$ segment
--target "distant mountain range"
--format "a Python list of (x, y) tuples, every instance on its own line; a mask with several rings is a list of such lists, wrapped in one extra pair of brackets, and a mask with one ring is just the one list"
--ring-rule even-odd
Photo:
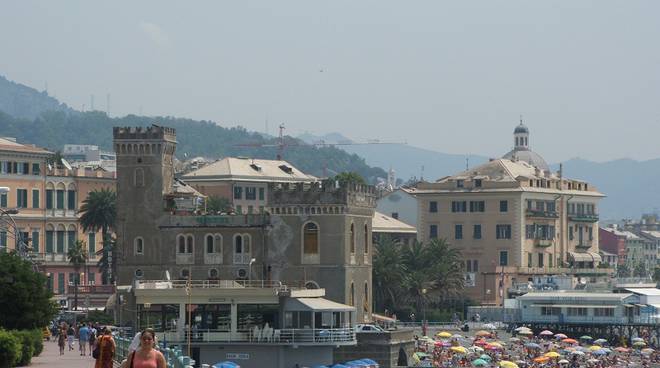
[(43, 112), (48, 111), (61, 111), (70, 113), (74, 111), (65, 104), (61, 103), (56, 99), (48, 95), (47, 92), (40, 92), (30, 87), (11, 81), (0, 75), (0, 110), (14, 117), (33, 120)]
[[(658, 187), (660, 180), (660, 159), (641, 161), (622, 159), (599, 163), (577, 158), (563, 162), (564, 175), (571, 178), (586, 180), (607, 196), (601, 203), (600, 208), (601, 220), (617, 220), (623, 218), (639, 218), (642, 213), (657, 212), (660, 207), (660, 191)], [(423, 175), (424, 180), (431, 181), (465, 170), (467, 163), (471, 168), (488, 160), (486, 156), (448, 154), (401, 144), (383, 145), (368, 145), (342, 145), (341, 148), (364, 158), (367, 164), (379, 166), (387, 170), (391, 168), (396, 172), (396, 176), (406, 181), (412, 177), (419, 178)], [(297, 137), (310, 143), (322, 141), (326, 143), (351, 142), (351, 140), (339, 133), (332, 133), (324, 135), (315, 135), (307, 133)], [(558, 170), (558, 164), (551, 165), (553, 170)]]

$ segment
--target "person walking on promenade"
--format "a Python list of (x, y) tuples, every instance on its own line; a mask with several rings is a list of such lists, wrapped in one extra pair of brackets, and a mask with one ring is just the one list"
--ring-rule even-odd
[(64, 329), (60, 329), (59, 332), (58, 336), (57, 341), (59, 347), (60, 355), (63, 355), (64, 353), (65, 346), (66, 340), (66, 334)]
[(79, 347), (81, 357), (86, 355), (86, 348), (88, 344), (90, 331), (88, 327), (87, 327), (85, 323), (83, 323), (81, 328), (80, 328), (78, 333), (79, 337)]
[(110, 328), (105, 327), (101, 336), (97, 339), (96, 343), (99, 349), (99, 355), (95, 363), (95, 368), (113, 368), (113, 360), (116, 348), (115, 342), (112, 336)]
[(74, 350), (74, 347), (75, 331), (73, 327), (74, 326), (69, 326), (66, 333), (67, 337), (69, 351)]
[(155, 346), (155, 333), (153, 329), (148, 328), (140, 333), (140, 344), (139, 348), (130, 354), (124, 362), (122, 362), (121, 368), (166, 368), (167, 366), (165, 359), (162, 353), (154, 348)]
[(89, 337), (88, 341), (89, 345), (89, 355), (91, 356), (93, 351), (97, 336), (97, 330), (91, 325), (90, 324), (89, 331)]

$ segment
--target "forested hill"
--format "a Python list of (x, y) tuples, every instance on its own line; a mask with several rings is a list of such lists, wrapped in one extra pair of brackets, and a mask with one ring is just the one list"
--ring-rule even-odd
[(40, 92), (33, 88), (17, 83), (11, 81), (0, 75), (0, 110), (19, 118), (33, 119), (37, 117), (44, 111), (63, 111), (69, 113), (75, 112), (65, 104), (61, 103), (56, 99), (50, 96), (45, 92)]
[[(212, 158), (219, 158), (227, 156), (243, 156), (255, 158), (274, 159), (278, 153), (276, 147), (239, 147), (238, 144), (276, 144), (276, 138), (265, 138), (260, 134), (248, 131), (240, 127), (228, 128), (222, 127), (212, 122), (169, 117), (145, 117), (130, 115), (119, 118), (110, 118), (104, 112), (69, 113), (58, 111), (48, 111), (33, 119), (20, 119), (0, 111), (0, 135), (14, 137), (21, 143), (31, 143), (54, 151), (61, 150), (64, 144), (90, 144), (97, 145), (107, 150), (112, 150), (112, 126), (149, 126), (153, 123), (177, 129), (177, 158), (182, 159), (202, 156)], [(333, 175), (338, 172), (351, 171), (359, 173), (373, 184), (377, 177), (386, 178), (386, 172), (382, 169), (368, 166), (362, 158), (339, 149), (328, 147), (321, 148), (305, 145), (285, 147), (284, 158), (302, 171), (317, 176)], [(287, 142), (302, 144), (302, 141), (287, 136)]]

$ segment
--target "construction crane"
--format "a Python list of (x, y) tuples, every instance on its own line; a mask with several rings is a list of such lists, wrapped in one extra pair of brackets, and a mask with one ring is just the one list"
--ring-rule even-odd
[(237, 147), (277, 147), (277, 160), (282, 160), (284, 155), (284, 151), (286, 147), (306, 146), (325, 147), (345, 146), (352, 145), (365, 145), (388, 144), (407, 144), (407, 141), (388, 141), (377, 139), (371, 139), (363, 142), (347, 141), (343, 141), (332, 143), (328, 143), (324, 141), (309, 143), (298, 143), (286, 142), (284, 134), (285, 127), (284, 124), (279, 124), (279, 134), (277, 143), (266, 144), (258, 143), (250, 143), (236, 144)]

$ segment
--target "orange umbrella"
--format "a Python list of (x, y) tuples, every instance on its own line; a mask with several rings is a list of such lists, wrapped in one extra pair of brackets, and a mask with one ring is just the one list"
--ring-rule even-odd
[(539, 363), (543, 363), (548, 361), (549, 359), (548, 357), (542, 356), (540, 357), (534, 358), (533, 361)]
[(568, 338), (564, 339), (563, 338), (562, 342), (570, 344), (575, 344), (578, 342), (574, 339)]
[(487, 331), (483, 330), (481, 330), (477, 332), (476, 331), (475, 336), (482, 337), (491, 336), (491, 333)]

